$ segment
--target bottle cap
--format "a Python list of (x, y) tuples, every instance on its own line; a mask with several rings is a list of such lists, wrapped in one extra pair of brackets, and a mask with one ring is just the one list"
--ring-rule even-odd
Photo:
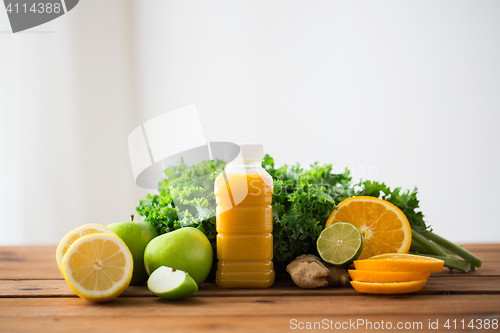
[(264, 154), (264, 149), (262, 144), (238, 144), (239, 148), (239, 154), (234, 158), (234, 152), (232, 147), (228, 147), (229, 149), (225, 151), (226, 162), (235, 161), (262, 161)]

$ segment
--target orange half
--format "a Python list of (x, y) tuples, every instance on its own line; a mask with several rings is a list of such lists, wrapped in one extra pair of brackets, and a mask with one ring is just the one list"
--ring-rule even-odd
[(366, 196), (357, 196), (345, 200), (338, 204), (338, 209), (331, 213), (326, 223), (325, 228), (334, 223), (341, 222), (345, 222), (353, 224), (360, 230), (363, 240), (363, 251), (358, 259), (366, 259), (379, 254), (390, 253), (407, 253), (410, 247), (412, 237), (410, 225), (404, 213), (397, 207), (387, 201), (378, 198)]

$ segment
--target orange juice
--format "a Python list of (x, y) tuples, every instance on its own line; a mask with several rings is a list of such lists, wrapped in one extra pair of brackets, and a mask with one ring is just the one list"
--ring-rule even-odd
[(272, 210), (271, 206), (273, 189), (273, 179), (261, 166), (263, 151), (262, 145), (240, 145), (240, 155), (233, 162), (229, 163), (224, 171), (215, 180), (215, 193), (217, 205), (216, 213), (217, 241), (217, 263), (216, 281), (219, 286), (225, 288), (268, 288), (273, 284), (275, 275), (273, 265)]

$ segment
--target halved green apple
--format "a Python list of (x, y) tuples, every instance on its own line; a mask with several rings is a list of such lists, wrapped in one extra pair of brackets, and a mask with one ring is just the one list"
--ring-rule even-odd
[(150, 276), (147, 283), (148, 289), (158, 296), (165, 299), (174, 300), (185, 298), (193, 294), (198, 290), (198, 286), (192, 277), (186, 272), (168, 267), (164, 266), (161, 266), (154, 271)]

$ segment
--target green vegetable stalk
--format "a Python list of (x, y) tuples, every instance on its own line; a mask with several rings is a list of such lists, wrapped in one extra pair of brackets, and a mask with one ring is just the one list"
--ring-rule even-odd
[(482, 263), (481, 259), (465, 249), (437, 235), (430, 231), (422, 231), (422, 235), (426, 237), (430, 240), (438, 244), (471, 263), (472, 266), (477, 267), (481, 267)]
[(446, 257), (447, 255), (446, 251), (438, 245), (430, 241), (425, 237), (413, 229), (412, 230), (412, 239), (422, 245), (427, 252), (428, 253)]
[(415, 230), (412, 230), (412, 244), (410, 248), (411, 253), (420, 254), (437, 258), (445, 261), (445, 266), (451, 269), (457, 269), (465, 272), (480, 267), (482, 263), (481, 259), (465, 249), (437, 235), (430, 231), (425, 230), (419, 233)]
[(371, 181), (365, 181), (357, 185), (363, 186), (363, 190), (354, 195), (363, 195), (374, 196), (389, 201), (401, 209), (408, 219), (412, 230), (412, 245), (410, 248), (410, 253), (435, 257), (445, 261), (445, 266), (451, 269), (457, 269), (467, 273), (470, 270), (481, 266), (482, 262), (479, 258), (468, 251), (446, 239), (437, 235), (430, 231), (430, 227), (426, 225), (423, 214), (419, 209), (419, 202), (417, 198), (417, 191), (416, 187), (413, 191), (402, 191), (400, 187), (392, 190), (383, 183)]

